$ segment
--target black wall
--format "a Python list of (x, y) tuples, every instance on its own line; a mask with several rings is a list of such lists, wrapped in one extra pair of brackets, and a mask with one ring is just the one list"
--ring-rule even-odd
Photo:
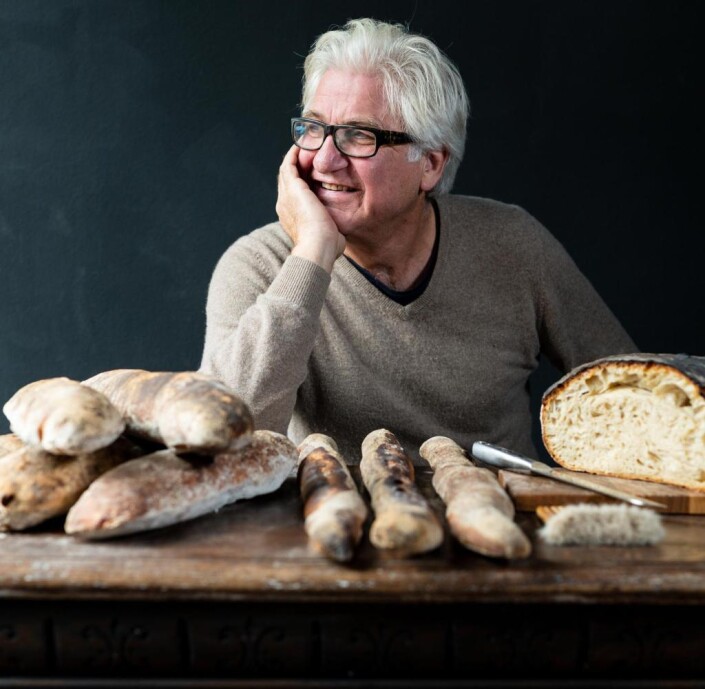
[[(276, 170), (288, 143), (288, 118), (297, 112), (302, 59), (317, 34), (355, 15), (402, 21), (435, 40), (461, 68), (473, 106), (466, 157), (454, 191), (519, 203), (535, 215), (562, 241), (643, 350), (705, 354), (705, 322), (699, 275), (705, 243), (698, 204), (703, 148), (702, 3), (679, 1), (408, 0), (344, 3), (310, 0), (263, 3), (209, 0), (0, 0), (0, 403), (26, 382), (59, 374), (80, 379), (109, 368), (194, 369), (199, 365), (208, 281), (218, 256), (236, 237), (274, 218)], [(550, 371), (539, 375), (537, 389), (551, 379)]]

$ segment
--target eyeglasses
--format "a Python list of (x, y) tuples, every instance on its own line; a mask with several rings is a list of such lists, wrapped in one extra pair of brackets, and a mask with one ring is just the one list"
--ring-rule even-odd
[(365, 158), (375, 156), (380, 146), (405, 144), (414, 142), (410, 136), (404, 133), (354, 125), (331, 125), (309, 118), (292, 118), (291, 123), (291, 132), (294, 143), (302, 149), (311, 151), (320, 150), (327, 136), (332, 134), (334, 143), (338, 151), (350, 157)]

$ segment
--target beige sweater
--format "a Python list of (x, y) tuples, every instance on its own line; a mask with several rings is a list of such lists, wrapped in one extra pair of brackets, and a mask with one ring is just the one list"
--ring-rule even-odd
[(361, 442), (368, 432), (383, 427), (393, 431), (418, 463), (418, 448), (429, 436), (446, 435), (467, 448), (478, 438), (532, 454), (528, 382), (541, 351), (562, 371), (607, 354), (637, 351), (634, 344), (558, 242), (537, 221), (520, 208), (473, 197), (445, 196), (438, 198), (441, 228), (437, 262), (429, 284), (420, 298), (404, 307), (378, 291), (344, 256), (337, 260), (331, 277), (314, 263), (290, 255), (291, 241), (277, 222), (238, 239), (221, 258), (213, 275), (208, 296), (206, 337), (201, 369), (215, 375), (238, 392), (252, 408), (257, 426), (287, 433), (297, 443), (313, 431), (333, 436), (349, 462), (359, 462)]

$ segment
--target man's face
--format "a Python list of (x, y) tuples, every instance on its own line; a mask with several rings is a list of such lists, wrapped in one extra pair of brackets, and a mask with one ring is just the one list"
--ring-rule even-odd
[[(415, 213), (419, 206), (424, 157), (414, 163), (407, 160), (409, 145), (382, 146), (373, 158), (354, 158), (343, 155), (335, 147), (332, 136), (328, 136), (319, 151), (299, 150), (299, 166), (302, 176), (331, 215), (341, 233), (348, 238), (370, 236), (390, 226), (390, 220), (397, 221)], [(401, 123), (392, 119), (386, 111), (385, 103), (378, 79), (371, 76), (330, 69), (324, 74), (312, 99), (303, 115), (330, 124), (354, 124), (403, 132)]]

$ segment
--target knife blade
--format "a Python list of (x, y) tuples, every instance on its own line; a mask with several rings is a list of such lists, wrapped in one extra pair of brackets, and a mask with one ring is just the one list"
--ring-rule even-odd
[(666, 510), (666, 505), (644, 498), (640, 498), (627, 492), (603, 485), (593, 480), (572, 474), (567, 474), (542, 462), (530, 458), (505, 448), (482, 441), (475, 441), (472, 447), (472, 456), (481, 462), (495, 467), (526, 474), (534, 474), (550, 478), (620, 500), (636, 506)]

